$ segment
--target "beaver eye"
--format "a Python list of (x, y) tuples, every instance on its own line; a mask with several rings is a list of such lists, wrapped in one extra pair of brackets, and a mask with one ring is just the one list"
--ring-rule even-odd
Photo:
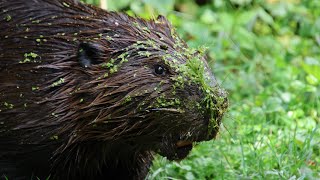
[(156, 65), (154, 66), (155, 70), (155, 73), (159, 75), (165, 75), (165, 73), (166, 69), (161, 65)]

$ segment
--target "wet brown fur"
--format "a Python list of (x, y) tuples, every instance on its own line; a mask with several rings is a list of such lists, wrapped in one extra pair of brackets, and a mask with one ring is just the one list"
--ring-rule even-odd
[[(208, 116), (189, 107), (184, 113), (168, 108), (149, 108), (161, 94), (171, 100), (177, 96), (182, 99), (202, 100), (202, 92), (194, 85), (178, 90), (175, 96), (172, 95), (172, 79), (154, 74), (154, 64), (163, 64), (159, 57), (167, 53), (173, 54), (182, 47), (174, 47), (177, 40), (172, 35), (172, 27), (163, 16), (154, 22), (131, 17), (121, 13), (109, 12), (71, 0), (18, 0), (12, 1), (0, 0), (0, 177), (2, 173), (12, 179), (46, 178), (49, 174), (52, 179), (145, 179), (152, 160), (152, 152), (158, 152), (172, 159), (180, 159), (187, 155), (177, 156), (175, 144), (181, 138), (197, 141), (211, 139), (216, 135), (218, 128), (207, 138)], [(90, 67), (83, 67), (79, 61), (80, 43), (90, 44), (94, 53)], [(127, 62), (118, 67), (118, 71), (105, 77), (107, 69), (100, 65), (114, 59), (116, 65), (121, 60), (117, 57), (127, 51), (130, 55)], [(151, 39), (158, 47), (148, 44), (140, 48), (130, 46), (139, 41), (146, 42)], [(175, 77), (178, 73), (168, 68), (167, 76)], [(151, 56), (141, 56), (138, 51), (151, 51)], [(186, 59), (180, 58), (179, 63), (184, 64)], [(32, 62), (22, 62), (28, 57)], [(30, 53), (36, 53), (36, 58), (31, 57)], [(132, 97), (132, 101), (127, 101), (126, 97)], [(190, 138), (185, 134), (192, 131)]]

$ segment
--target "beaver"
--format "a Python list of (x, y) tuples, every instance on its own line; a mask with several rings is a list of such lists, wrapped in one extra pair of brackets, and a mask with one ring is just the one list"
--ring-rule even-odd
[(0, 0), (0, 176), (12, 179), (145, 179), (155, 152), (172, 160), (179, 160), (185, 158), (195, 143), (213, 139), (219, 130), (221, 120), (228, 106), (227, 92), (217, 83), (206, 61), (205, 50), (189, 48), (165, 17), (161, 16), (155, 19), (147, 20), (116, 12), (107, 12), (96, 7), (73, 0), (18, 0), (12, 1)]

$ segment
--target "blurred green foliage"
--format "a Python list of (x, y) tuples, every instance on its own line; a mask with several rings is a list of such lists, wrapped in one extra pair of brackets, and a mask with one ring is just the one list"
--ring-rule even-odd
[[(154, 18), (159, 14), (165, 15), (177, 29), (179, 33), (187, 42), (190, 46), (195, 47), (204, 45), (209, 47), (208, 52), (212, 69), (216, 76), (220, 79), (221, 85), (229, 91), (230, 101), (230, 110), (224, 120), (219, 137), (214, 141), (199, 144), (192, 152), (188, 158), (180, 162), (170, 162), (161, 157), (157, 157), (148, 179), (293, 179), (320, 179), (320, 133), (319, 129), (320, 115), (320, 0), (166, 0), (108, 0), (108, 10), (124, 11), (131, 15), (136, 15), (146, 18)], [(95, 2), (86, 0), (91, 3)]]

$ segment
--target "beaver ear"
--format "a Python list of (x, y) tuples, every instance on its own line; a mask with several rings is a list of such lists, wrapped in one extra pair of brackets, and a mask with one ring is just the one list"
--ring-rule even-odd
[(102, 61), (103, 49), (101, 45), (94, 43), (85, 42), (81, 42), (79, 45), (78, 52), (78, 60), (81, 66), (86, 68), (91, 66), (92, 65), (101, 63)]
[(168, 20), (164, 17), (164, 16), (160, 15), (157, 17), (157, 21), (161, 22), (165, 24), (169, 24)]
[(161, 25), (161, 27), (165, 34), (169, 37), (171, 36), (171, 31), (172, 27), (170, 22), (165, 17), (161, 15), (160, 14), (157, 18), (156, 22), (160, 23)]
[(159, 22), (164, 26), (170, 29), (171, 28), (171, 24), (166, 17), (165, 17), (161, 15), (158, 16), (156, 21)]

